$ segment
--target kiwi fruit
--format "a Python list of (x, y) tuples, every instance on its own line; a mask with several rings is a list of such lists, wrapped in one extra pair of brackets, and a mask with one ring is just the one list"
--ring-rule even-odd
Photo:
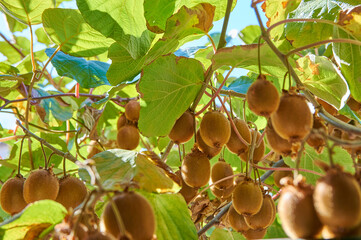
[(239, 232), (243, 232), (249, 230), (250, 228), (250, 227), (245, 220), (245, 217), (237, 212), (234, 208), (233, 205), (231, 205), (228, 211), (228, 220), (230, 224), (233, 229)]
[(181, 117), (176, 121), (171, 131), (168, 136), (174, 143), (179, 144), (184, 143), (190, 140), (192, 137), (194, 133), (194, 119), (193, 115), (189, 112), (188, 111), (184, 113), (183, 113)]
[(217, 155), (221, 152), (222, 148), (214, 148), (207, 145), (203, 140), (200, 134), (200, 133), (199, 129), (196, 134), (196, 140), (197, 146), (199, 149), (200, 150), (207, 155), (208, 158), (210, 159)]
[(314, 238), (322, 229), (322, 224), (317, 215), (315, 208), (313, 204), (313, 187), (304, 183), (305, 182), (299, 182), (296, 186), (292, 185), (288, 185), (284, 187), (281, 193), (280, 198), (278, 204), (278, 213), (281, 220), (282, 226), (285, 232), (289, 237), (293, 239), (302, 238), (307, 238), (305, 239)]
[[(277, 187), (282, 188), (282, 184), (280, 182), (281, 179), (285, 177), (289, 177), (289, 178), (293, 179), (293, 175), (294, 175), (292, 171), (274, 171), (273, 175), (274, 179), (274, 182)], [(285, 164), (281, 167), (285, 167), (289, 168), (289, 166)]]
[(243, 235), (247, 240), (250, 239), (263, 239), (267, 232), (267, 228), (263, 229), (259, 229), (253, 230), (255, 229), (250, 229), (244, 232), (243, 231)]
[[(307, 139), (306, 142), (307, 142), (309, 146), (313, 147), (318, 153), (321, 153), (325, 145), (325, 141), (322, 135), (315, 133), (311, 133)], [(322, 123), (320, 118), (314, 116), (313, 129), (327, 133), (327, 131), (326, 126)]]
[(72, 176), (66, 175), (66, 176), (60, 179), (59, 182), (59, 191), (57, 197), (55, 201), (59, 202), (60, 203), (67, 209), (71, 208), (73, 209), (77, 207), (80, 203), (82, 203), (85, 198), (87, 194), (87, 189), (85, 185), (82, 181), (77, 178)]
[(264, 195), (263, 198), (263, 202), (260, 210), (256, 214), (249, 216), (245, 216), (245, 220), (248, 225), (253, 229), (261, 229), (266, 228), (272, 224), (275, 218), (276, 213), (275, 208), (276, 210), (275, 204), (271, 196), (269, 195)]
[(252, 83), (247, 92), (246, 96), (246, 100), (248, 104), (249, 109), (257, 115), (266, 117), (268, 118), (272, 113), (276, 111), (279, 105), (280, 101), (279, 93), (275, 87), (272, 82), (266, 80), (266, 75), (259, 75), (256, 81)]
[(313, 121), (313, 116), (307, 103), (305, 97), (297, 94), (284, 93), (281, 98), (279, 106), (276, 112), (271, 115), (272, 126), (281, 138), (288, 140), (290, 142), (296, 142), (300, 141), (306, 137), (312, 129)]
[(117, 144), (119, 148), (128, 150), (132, 150), (136, 148), (139, 145), (140, 137), (138, 130), (135, 126), (131, 125), (126, 125), (119, 129), (119, 130), (117, 134)]
[(284, 139), (278, 135), (276, 131), (273, 129), (271, 121), (268, 121), (265, 131), (266, 131), (266, 138), (269, 145), (273, 151), (283, 156), (289, 156), (292, 152), (292, 142), (291, 144), (288, 140)]
[(179, 192), (184, 198), (186, 202), (187, 203), (188, 203), (197, 195), (198, 191), (198, 189), (197, 188), (193, 188), (187, 185), (184, 181), (181, 175), (181, 171), (179, 170), (175, 173), (180, 177), (181, 181), (181, 188)]
[[(234, 153), (238, 155), (247, 151), (248, 147), (248, 146), (243, 143), (238, 137), (236, 133), (233, 128), (232, 126), (231, 128), (231, 135), (226, 145), (229, 150)], [(239, 133), (246, 142), (249, 143), (251, 142), (251, 134), (246, 122), (245, 121), (238, 118), (234, 118), (233, 121)]]
[(54, 175), (51, 169), (38, 169), (31, 172), (28, 178), (25, 180), (23, 190), (23, 197), (27, 203), (31, 203), (40, 200), (48, 199), (55, 200), (58, 194), (59, 190), (59, 181)]
[(231, 135), (231, 127), (229, 122), (225, 116), (221, 113), (218, 111), (209, 111), (204, 115), (200, 124), (200, 134), (204, 142), (209, 146), (215, 148), (220, 148), (225, 144), (227, 143)]
[[(253, 153), (253, 163), (256, 164), (261, 161), (264, 155), (265, 151), (265, 144), (263, 138), (258, 147), (256, 146)], [(248, 156), (249, 152), (245, 152), (239, 155), (242, 160), (244, 161), (248, 161)], [(258, 132), (257, 131), (257, 135), (256, 144), (257, 144), (262, 135)], [(252, 137), (255, 130), (252, 129), (251, 131)]]
[(222, 200), (228, 200), (228, 198), (230, 198), (232, 194), (235, 187), (236, 186), (232, 185), (227, 188), (225, 189), (220, 189), (214, 186), (213, 186), (210, 188), (213, 194), (218, 198)]
[(17, 175), (16, 177), (8, 179), (3, 185), (0, 192), (0, 200), (1, 208), (6, 212), (12, 215), (13, 215), (23, 210), (27, 205), (23, 197), (23, 187), (25, 180), (21, 175)]
[[(122, 193), (115, 195), (112, 200), (116, 206), (125, 228), (126, 232), (130, 235), (132, 240), (151, 240), (155, 231), (155, 217), (154, 212), (148, 200), (139, 194), (134, 192), (122, 192)], [(113, 235), (114, 237), (119, 238), (120, 232), (114, 212), (110, 201), (105, 207), (101, 217), (103, 223), (107, 232)]]
[(133, 121), (137, 121), (139, 120), (140, 110), (140, 104), (139, 102), (135, 100), (130, 100), (125, 106), (125, 115), (128, 120)]
[[(223, 160), (224, 161), (221, 160), (219, 161), (213, 165), (211, 172), (211, 178), (213, 183), (222, 179), (233, 175), (233, 170), (231, 166)], [(233, 184), (233, 178), (222, 181), (222, 182), (215, 184), (215, 187), (219, 189), (226, 189), (232, 186)]]
[(117, 123), (117, 130), (118, 130), (122, 127), (126, 125), (127, 121), (125, 114), (124, 113), (118, 118)]
[(357, 226), (361, 223), (361, 190), (359, 185), (355, 178), (351, 174), (343, 172), (339, 166), (337, 166), (327, 169), (325, 176), (318, 179), (313, 196), (314, 204), (317, 213), (322, 223), (332, 228), (343, 228), (350, 229)]
[(253, 215), (257, 213), (261, 209), (263, 202), (263, 196), (262, 191), (259, 185), (252, 181), (253, 180), (248, 179), (243, 181), (237, 185), (233, 192), (232, 197), (233, 205), (236, 211), (240, 214), (242, 214), (246, 216), (249, 215)]
[(206, 155), (197, 149), (193, 149), (191, 153), (187, 154), (184, 158), (182, 162), (181, 170), (181, 174), (184, 181), (188, 186), (196, 188), (199, 187), (205, 186), (208, 182), (210, 178), (211, 170), (211, 166), (209, 161)]

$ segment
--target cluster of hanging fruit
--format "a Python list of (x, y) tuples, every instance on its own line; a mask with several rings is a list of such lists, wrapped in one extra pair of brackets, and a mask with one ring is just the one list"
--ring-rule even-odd
[(52, 168), (46, 169), (41, 169), (41, 168), (31, 172), (26, 179), (21, 175), (19, 174), (13, 178), (8, 179), (2, 186), (0, 194), (0, 201), (2, 209), (9, 214), (13, 215), (20, 212), (29, 204), (41, 200), (47, 199), (54, 200), (62, 204), (67, 209), (73, 209), (83, 202), (87, 194), (87, 189), (85, 185), (82, 181), (75, 177), (67, 175), (59, 179), (53, 174)]
[(129, 150), (134, 150), (139, 144), (140, 138), (139, 131), (137, 127), (137, 123), (139, 119), (140, 109), (140, 105), (139, 101), (131, 100), (125, 106), (125, 112), (119, 118), (117, 122), (117, 144), (119, 148)]
[(301, 238), (318, 238), (321, 234), (323, 238), (330, 238), (353, 237), (360, 236), (361, 232), (361, 190), (360, 185), (356, 178), (352, 175), (343, 171), (341, 166), (336, 165), (334, 166), (322, 166), (327, 174), (318, 180), (315, 187), (305, 183), (305, 179), (301, 177), (296, 179), (294, 182), (283, 178), (286, 186), (282, 190), (281, 196), (278, 205), (278, 210), (281, 220), (283, 228), (288, 236), (294, 239)]

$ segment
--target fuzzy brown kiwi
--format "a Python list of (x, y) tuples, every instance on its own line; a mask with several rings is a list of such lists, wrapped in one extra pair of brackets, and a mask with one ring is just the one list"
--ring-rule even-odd
[[(258, 147), (255, 147), (253, 155), (253, 163), (256, 164), (261, 161), (264, 155), (265, 151), (265, 144), (263, 138)], [(248, 152), (245, 152), (239, 155), (242, 160), (244, 161), (248, 161)], [(257, 133), (257, 137), (256, 142), (257, 144), (262, 135), (258, 132)], [(252, 129), (251, 132), (251, 133), (253, 137), (253, 132), (256, 131)]]
[(138, 130), (135, 126), (131, 125), (126, 125), (119, 129), (119, 130), (117, 134), (117, 143), (119, 148), (128, 150), (132, 150), (136, 148), (139, 144), (140, 138)]
[(233, 185), (231, 185), (231, 186), (225, 189), (218, 189), (217, 187), (213, 186), (210, 188), (213, 194), (218, 198), (222, 200), (226, 200), (231, 197), (232, 194), (234, 190), (235, 186)]
[(237, 185), (233, 192), (232, 197), (233, 205), (236, 211), (240, 214), (247, 215), (251, 215), (255, 214), (260, 210), (263, 203), (263, 195), (261, 189), (258, 184), (249, 179), (245, 180)]
[(233, 229), (239, 232), (244, 232), (250, 229), (250, 227), (245, 220), (244, 216), (238, 213), (237, 212), (234, 208), (233, 205), (231, 205), (228, 211), (228, 220), (230, 224)]
[(271, 196), (269, 195), (264, 195), (263, 200), (262, 206), (260, 210), (260, 211), (253, 215), (249, 216), (245, 216), (245, 220), (248, 225), (253, 229), (259, 229), (266, 228), (272, 224), (275, 218), (276, 213), (275, 208), (276, 210), (275, 204)]
[(67, 175), (59, 180), (59, 191), (57, 197), (55, 201), (56, 201), (62, 204), (66, 209), (73, 208), (73, 209), (83, 202), (87, 194), (87, 189), (85, 185), (82, 181), (75, 177)]
[(263, 229), (259, 229), (253, 230), (255, 229), (250, 229), (244, 232), (243, 231), (243, 235), (247, 240), (250, 239), (263, 239), (267, 232), (267, 228)]
[(288, 140), (284, 139), (278, 135), (276, 131), (273, 129), (271, 121), (268, 121), (268, 123), (265, 130), (266, 131), (266, 135), (267, 141), (269, 145), (272, 149), (275, 152), (283, 156), (289, 156), (292, 152), (292, 142), (291, 144)]
[(276, 112), (271, 115), (272, 126), (279, 136), (291, 142), (295, 142), (300, 141), (311, 131), (313, 123), (313, 116), (308, 105), (306, 100), (304, 96), (299, 95), (295, 94), (284, 93), (281, 98), (279, 106)]
[(140, 105), (139, 101), (134, 100), (130, 100), (125, 106), (125, 115), (128, 120), (133, 121), (137, 121), (139, 120), (140, 110)]
[(190, 112), (186, 111), (186, 112), (182, 114), (182, 115), (175, 123), (171, 131), (168, 136), (174, 143), (179, 144), (184, 143), (190, 140), (192, 137), (194, 133), (194, 118), (192, 114)]
[(118, 118), (117, 123), (117, 130), (118, 130), (122, 127), (126, 125), (127, 121), (125, 114), (124, 113)]
[(197, 147), (204, 153), (206, 154), (209, 159), (210, 159), (217, 155), (221, 152), (222, 148), (214, 148), (207, 145), (203, 140), (200, 134), (200, 133), (199, 129), (196, 134)]
[[(231, 166), (223, 160), (224, 161), (221, 160), (219, 161), (213, 165), (211, 172), (211, 178), (213, 183), (222, 179), (233, 175), (233, 170)], [(219, 183), (215, 184), (215, 187), (219, 189), (226, 189), (232, 186), (233, 184), (233, 178), (227, 180), (225, 180)]]
[(179, 192), (184, 198), (186, 202), (187, 203), (189, 203), (197, 194), (199, 189), (191, 187), (186, 184), (183, 179), (181, 175), (181, 173), (179, 169), (176, 173), (180, 178), (181, 180), (181, 184), (182, 184), (181, 188)]
[(361, 190), (359, 185), (356, 180), (351, 174), (343, 172), (339, 166), (337, 166), (327, 169), (326, 176), (318, 179), (313, 196), (314, 204), (317, 213), (322, 223), (332, 228), (341, 228), (350, 229), (357, 226), (361, 223)]
[(288, 236), (293, 239), (302, 238), (312, 238), (318, 234), (322, 229), (322, 224), (318, 217), (314, 206), (312, 197), (313, 193), (313, 187), (302, 182), (301, 182), (295, 186), (293, 185), (288, 185), (283, 188), (278, 204), (278, 213), (281, 220), (283, 229)]
[[(281, 183), (280, 182), (281, 179), (285, 177), (289, 177), (289, 178), (293, 179), (293, 175), (294, 175), (292, 171), (274, 171), (273, 175), (274, 179), (274, 182), (277, 187), (281, 188), (283, 187)], [(289, 166), (285, 164), (281, 167), (285, 167), (289, 168)]]
[[(305, 141), (307, 142), (309, 146), (313, 147), (318, 153), (321, 153), (325, 145), (325, 141), (322, 135), (315, 133), (311, 133), (307, 140)], [(327, 131), (326, 127), (322, 122), (320, 118), (314, 116), (313, 129), (318, 131), (322, 131), (325, 133), (327, 133)]]
[(181, 171), (182, 177), (184, 181), (188, 186), (196, 188), (201, 187), (207, 184), (210, 178), (211, 166), (209, 161), (206, 155), (197, 149), (193, 149), (191, 153), (187, 154), (184, 158), (182, 162)]
[(276, 111), (279, 105), (280, 99), (279, 94), (276, 88), (272, 82), (266, 80), (265, 75), (259, 75), (257, 79), (249, 88), (246, 95), (246, 99), (250, 110), (256, 114), (260, 116), (269, 117), (272, 113)]
[[(234, 153), (238, 155), (247, 151), (248, 146), (243, 143), (238, 137), (235, 131), (234, 130), (232, 126), (231, 129), (231, 135), (226, 145), (229, 150)], [(247, 143), (250, 143), (251, 139), (251, 134), (246, 122), (245, 121), (238, 118), (234, 118), (233, 121), (239, 133), (242, 137)]]
[(231, 127), (229, 122), (225, 116), (221, 113), (218, 111), (209, 111), (204, 115), (200, 124), (200, 134), (204, 142), (209, 146), (215, 148), (220, 148), (225, 144), (227, 143), (231, 135)]
[(12, 215), (13, 215), (23, 210), (27, 205), (23, 197), (23, 187), (25, 180), (21, 175), (16, 176), (16, 177), (8, 179), (3, 185), (0, 192), (0, 198), (1, 208), (6, 212)]
[[(116, 206), (120, 216), (123, 222), (125, 229), (131, 236), (133, 240), (151, 240), (155, 231), (155, 217), (154, 212), (149, 202), (141, 195), (137, 193), (133, 192), (123, 192), (113, 197), (113, 201)], [(115, 237), (119, 237), (120, 232), (114, 212), (110, 201), (105, 207), (101, 217), (103, 223), (107, 232), (111, 234)]]

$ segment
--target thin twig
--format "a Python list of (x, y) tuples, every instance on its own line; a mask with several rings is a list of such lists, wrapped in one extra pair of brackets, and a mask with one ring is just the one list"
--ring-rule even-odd
[(0, 34), (0, 35), (10, 46), (20, 54), (21, 58), (24, 58), (25, 56), (19, 48), (18, 48), (13, 44), (1, 33)]
[(164, 162), (166, 162), (167, 157), (171, 150), (174, 144), (175, 143), (171, 140), (170, 140), (164, 152), (161, 157), (161, 160)]

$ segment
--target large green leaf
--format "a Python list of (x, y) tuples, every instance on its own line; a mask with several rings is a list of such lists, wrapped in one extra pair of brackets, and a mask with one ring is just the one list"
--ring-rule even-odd
[[(359, 67), (361, 64), (361, 46), (348, 43), (333, 43), (333, 51), (335, 58), (336, 62), (340, 68), (343, 75), (346, 79), (350, 89), (352, 95), (354, 99), (360, 102), (361, 100), (361, 68)], [(334, 36), (337, 38), (342, 38), (355, 40), (353, 36), (351, 36), (341, 29), (335, 27), (334, 32)]]
[[(12, 64), (19, 62), (22, 58), (22, 55), (14, 48), (4, 41), (0, 41), (0, 53), (4, 55), (7, 59), (7, 63), (8, 61), (11, 65)], [(14, 46), (24, 53), (24, 55), (26, 55), (30, 52), (28, 50), (22, 49), (19, 45), (15, 43)]]
[[(111, 149), (95, 155), (92, 158), (95, 162), (98, 171), (102, 181), (107, 188), (113, 188), (116, 184), (128, 183), (132, 180), (137, 181), (141, 189), (151, 192), (176, 192), (181, 188), (165, 174), (164, 170), (158, 167), (146, 156), (137, 152), (119, 149)], [(89, 179), (88, 175), (83, 168), (78, 174), (84, 179)]]
[(37, 238), (44, 230), (51, 228), (62, 221), (66, 215), (67, 211), (61, 204), (51, 200), (43, 200), (30, 204), (20, 213), (16, 215), (10, 219), (0, 224), (0, 233), (1, 239), (6, 240), (12, 240), (33, 239)]
[[(324, 174), (323, 170), (315, 164), (316, 159), (326, 163), (329, 163), (329, 155), (327, 150), (325, 150), (320, 154), (315, 151), (311, 146), (306, 145), (300, 161), (300, 168), (305, 169), (311, 170), (319, 173)], [(343, 166), (345, 171), (353, 173), (354, 171), (353, 163), (350, 154), (345, 150), (338, 146), (333, 149), (333, 153), (332, 157), (334, 163)], [(304, 172), (299, 172), (304, 176), (305, 176), (308, 183), (314, 185), (320, 176), (316, 175), (312, 173)], [(291, 167), (295, 168), (296, 164), (295, 161), (288, 157), (284, 159), (285, 163)]]
[(143, 74), (139, 84), (139, 90), (142, 96), (139, 124), (139, 128), (142, 133), (147, 136), (163, 136), (168, 134), (175, 122), (187, 109), (196, 97), (201, 87), (204, 76), (202, 64), (197, 60), (169, 55), (158, 59), (143, 69)]
[(17, 68), (3, 62), (0, 62), (0, 73), (3, 74), (7, 74), (16, 75), (20, 72), (19, 71)]
[(28, 26), (16, 20), (10, 16), (8, 15), (6, 15), (6, 19), (9, 27), (9, 30), (12, 32), (20, 32), (27, 28)]
[(308, 55), (297, 60), (297, 66), (296, 70), (297, 74), (306, 87), (308, 89), (319, 98), (323, 99), (334, 106), (339, 109), (343, 106), (348, 96), (345, 96), (349, 91), (346, 83), (338, 69), (336, 67), (328, 58), (320, 56), (316, 56), (312, 54), (308, 54)]
[(197, 232), (194, 223), (192, 222), (188, 207), (183, 198), (180, 194), (156, 194), (141, 192), (143, 196), (147, 198), (152, 206), (155, 214), (156, 220), (156, 234), (158, 240), (194, 240), (198, 239)]
[(241, 30), (239, 36), (244, 43), (247, 44), (253, 44), (258, 43), (259, 38), (261, 35), (261, 30), (259, 26), (257, 25), (250, 25)]
[(70, 9), (59, 9), (48, 9), (44, 11), (42, 16), (44, 29), (53, 41), (59, 46), (61, 46), (62, 51), (71, 55), (76, 56), (88, 57), (97, 55), (107, 51), (113, 40), (105, 38), (102, 34), (95, 30), (88, 24), (84, 20), (78, 10)]
[(84, 18), (92, 27), (100, 32), (105, 36), (114, 39), (126, 49), (135, 60), (146, 53), (150, 46), (152, 39), (150, 32), (147, 30), (146, 23), (144, 16), (143, 0), (77, 0), (78, 7)]
[(0, 7), (7, 13), (13, 17), (17, 20), (25, 24), (32, 24), (32, 25), (41, 23), (41, 14), (45, 9), (54, 7), (54, 0), (0, 0)]
[(9, 75), (0, 75), (0, 95), (4, 94), (3, 93), (15, 88), (20, 84), (21, 80), (21, 78)]
[[(88, 61), (83, 58), (75, 57), (62, 53), (64, 52), (59, 51), (51, 61), (51, 62), (56, 69), (58, 74), (61, 76), (66, 76), (72, 78), (78, 82), (82, 88), (91, 88), (103, 85), (110, 85), (106, 77), (106, 73), (109, 67), (108, 63), (97, 61)], [(49, 57), (56, 51), (52, 48), (47, 48), (45, 51)]]

